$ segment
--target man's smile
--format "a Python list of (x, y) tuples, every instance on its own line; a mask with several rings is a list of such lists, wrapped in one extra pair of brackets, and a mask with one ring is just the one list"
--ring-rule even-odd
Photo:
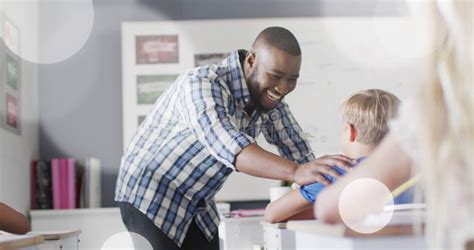
[(282, 97), (282, 96), (273, 91), (269, 90), (266, 91), (266, 92), (269, 99), (273, 101), (279, 101)]

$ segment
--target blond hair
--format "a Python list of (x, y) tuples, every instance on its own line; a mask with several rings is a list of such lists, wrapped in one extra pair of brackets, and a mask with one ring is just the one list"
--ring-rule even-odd
[(343, 121), (353, 125), (357, 131), (356, 140), (358, 142), (369, 145), (376, 145), (381, 141), (388, 131), (388, 122), (397, 115), (398, 108), (400, 101), (395, 95), (387, 91), (376, 89), (370, 89), (366, 90), (360, 91), (353, 95), (344, 102), (342, 109), (342, 117)]
[(474, 152), (474, 125), (473, 40), (473, 2), (461, 0), (455, 1), (438, 1), (437, 8), (433, 5), (433, 23), (436, 23), (435, 39), (444, 39), (444, 43), (435, 51), (431, 66), (432, 72), (429, 81), (424, 82), (418, 99), (419, 103), (420, 126), (421, 159), (418, 163), (423, 173), (428, 209), (428, 217), (427, 230), (429, 241), (433, 247), (446, 247), (452, 244), (461, 244), (474, 235), (472, 226), (474, 209), (474, 166), (472, 156)]

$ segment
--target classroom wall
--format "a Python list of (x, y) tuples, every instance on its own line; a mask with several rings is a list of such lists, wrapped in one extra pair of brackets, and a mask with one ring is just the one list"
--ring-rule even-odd
[[(38, 118), (39, 114), (38, 103), (38, 74), (36, 64), (22, 60), (21, 63), (21, 135), (16, 134), (0, 127), (0, 201), (8, 204), (21, 212), (25, 212), (29, 210), (30, 206), (30, 161), (39, 157), (39, 141)], [(27, 9), (7, 4), (3, 4), (0, 8), (13, 23), (17, 25), (20, 34), (29, 39), (20, 39), (20, 50), (27, 51), (34, 54), (37, 53), (37, 28), (33, 25), (37, 19), (37, 10), (36, 5), (32, 4)], [(5, 101), (5, 97), (1, 97), (0, 100)]]
[[(404, 6), (390, 1), (363, 0), (340, 0), (336, 1), (330, 0), (321, 1), (315, 0), (198, 0), (94, 0), (95, 17), (93, 30), (86, 44), (76, 55), (61, 63), (39, 66), (39, 80), (42, 86), (39, 91), (40, 105), (40, 150), (42, 159), (65, 155), (72, 156), (78, 159), (93, 156), (100, 158), (103, 166), (102, 185), (103, 206), (114, 206), (113, 197), (115, 181), (122, 153), (122, 97), (120, 26), (123, 21), (150, 21), (173, 20), (276, 17), (349, 16), (389, 16), (400, 15), (404, 10)], [(49, 14), (40, 12), (40, 17)]]

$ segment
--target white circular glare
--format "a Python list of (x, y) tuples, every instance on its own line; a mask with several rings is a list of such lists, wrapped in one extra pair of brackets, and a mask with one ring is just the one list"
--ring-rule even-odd
[(94, 12), (92, 0), (2, 0), (3, 4), (3, 38), (7, 47), (14, 53), (23, 59), (35, 63), (47, 64), (60, 62), (69, 58), (78, 52), (84, 45), (90, 36), (94, 20)]
[(370, 178), (362, 178), (352, 182), (345, 187), (339, 199), (339, 209), (340, 215), (343, 221), (348, 227), (357, 232), (365, 234), (375, 233), (385, 227), (390, 221), (393, 214), (393, 210), (384, 211), (384, 206), (393, 206), (393, 198), (389, 189), (384, 184), (377, 180)]
[(121, 232), (112, 236), (102, 245), (101, 250), (153, 250), (151, 243), (145, 238), (139, 234), (131, 232)]

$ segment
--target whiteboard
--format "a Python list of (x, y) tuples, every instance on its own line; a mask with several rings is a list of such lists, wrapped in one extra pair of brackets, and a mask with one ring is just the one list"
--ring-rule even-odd
[[(178, 21), (150, 22), (127, 22), (122, 24), (123, 102), (123, 147), (127, 147), (137, 128), (137, 115), (146, 114), (152, 109), (153, 105), (137, 105), (136, 90), (136, 75), (141, 74), (180, 74), (194, 66), (194, 54), (207, 53), (225, 53), (240, 49), (249, 49), (259, 32), (268, 26), (281, 26), (290, 30), (300, 42), (303, 60), (300, 75), (296, 89), (285, 98), (287, 102), (309, 139), (315, 155), (339, 153), (340, 109), (342, 102), (349, 96), (359, 90), (371, 88), (381, 88), (392, 92), (403, 99), (410, 95), (421, 80), (422, 66), (429, 51), (424, 50), (423, 40), (418, 37), (416, 27), (410, 17), (374, 17), (334, 18), (296, 18)], [(172, 64), (135, 65), (135, 39), (136, 35), (178, 35), (179, 51), (179, 62)], [(233, 172), (216, 197), (217, 200), (229, 201), (269, 199), (268, 188), (280, 185), (279, 181), (261, 179)], [(259, 137), (258, 143), (270, 151), (277, 152)]]

